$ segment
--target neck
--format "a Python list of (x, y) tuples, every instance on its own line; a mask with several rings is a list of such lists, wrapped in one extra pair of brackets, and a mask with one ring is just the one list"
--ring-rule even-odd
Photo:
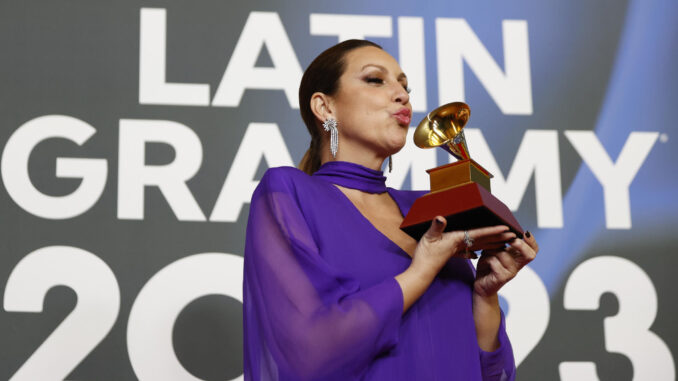
[(363, 147), (359, 149), (355, 149), (352, 147), (346, 145), (342, 146), (340, 141), (339, 149), (336, 158), (332, 157), (328, 144), (325, 141), (321, 147), (321, 165), (322, 165), (328, 162), (339, 161), (354, 163), (374, 170), (381, 171), (382, 166), (387, 157), (387, 156), (378, 155), (374, 152)]
[(386, 179), (381, 171), (369, 168), (356, 163), (341, 161), (332, 161), (324, 164), (312, 175), (315, 177), (339, 186), (368, 193), (383, 193), (387, 191), (385, 183)]

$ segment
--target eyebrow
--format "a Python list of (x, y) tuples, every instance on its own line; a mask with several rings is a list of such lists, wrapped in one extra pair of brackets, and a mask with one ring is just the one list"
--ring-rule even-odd
[[(361, 69), (361, 71), (365, 69), (367, 67), (372, 66), (377, 68), (381, 71), (384, 72), (388, 72), (388, 70), (383, 66), (382, 65), (369, 63), (369, 64), (364, 65)], [(407, 79), (407, 76), (405, 75), (406, 74), (402, 72), (397, 76), (397, 80)]]

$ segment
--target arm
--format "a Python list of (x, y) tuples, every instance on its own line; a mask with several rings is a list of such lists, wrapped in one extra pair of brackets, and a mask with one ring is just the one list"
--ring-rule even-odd
[(244, 285), (245, 369), (252, 379), (280, 378), (285, 379), (348, 379), (364, 370), (377, 354), (392, 347), (397, 343), (403, 299), (402, 291), (395, 279), (391, 278), (368, 288), (361, 288), (359, 283), (338, 273), (324, 261), (296, 201), (294, 191), (287, 188), (286, 179), (266, 175), (262, 180), (252, 200), (246, 238)]
[(497, 294), (489, 296), (482, 296), (474, 292), (472, 297), (473, 305), (473, 312), (476, 329), (476, 333), (480, 349), (487, 352), (496, 351), (499, 347), (498, 332), (501, 321), (501, 312)]
[(523, 239), (515, 239), (508, 246), (484, 251), (478, 263), (476, 279), (473, 294), (473, 311), (478, 343), (481, 350), (481, 362), (484, 380), (500, 380), (503, 375), (512, 380), (515, 376), (515, 366), (509, 340), (506, 334), (504, 318), (499, 307), (497, 292), (502, 286), (515, 277), (522, 267), (534, 259), (538, 250), (538, 246), (533, 236), (528, 231)]
[[(350, 378), (365, 369), (376, 355), (397, 345), (401, 315), (423, 292), (463, 238), (463, 234), (442, 233), (444, 222), (437, 226), (418, 247), (411, 265), (405, 272), (371, 287), (362, 289), (357, 282), (335, 272), (322, 258), (296, 201), (293, 191), (286, 189), (284, 180), (264, 176), (252, 199), (245, 252), (244, 309), (246, 373), (261, 372), (262, 362), (267, 372), (277, 372), (281, 378), (304, 379)], [(505, 231), (506, 227), (484, 228), (488, 232)]]

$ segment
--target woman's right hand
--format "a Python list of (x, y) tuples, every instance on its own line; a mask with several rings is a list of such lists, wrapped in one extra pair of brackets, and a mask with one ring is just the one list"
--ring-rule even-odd
[(456, 231), (444, 232), (446, 221), (444, 217), (438, 215), (433, 221), (430, 227), (420, 240), (413, 255), (412, 267), (423, 275), (431, 278), (435, 277), (449, 259), (453, 257), (469, 258), (477, 250), (490, 250), (504, 247), (506, 243), (517, 237), (514, 233), (509, 231), (508, 227), (503, 225), (473, 229), (468, 230), (468, 234), (473, 244), (469, 247), (465, 244), (465, 231)]
[(407, 311), (412, 304), (423, 294), (448, 260), (455, 256), (467, 258), (469, 251), (498, 249), (505, 246), (506, 242), (510, 241), (517, 236), (506, 226), (494, 226), (468, 230), (469, 237), (473, 240), (473, 244), (468, 248), (465, 242), (465, 231), (458, 231), (444, 232), (446, 221), (443, 217), (437, 216), (426, 233), (421, 238), (414, 252), (412, 261), (407, 270), (395, 277), (401, 287), (403, 294), (403, 312)]

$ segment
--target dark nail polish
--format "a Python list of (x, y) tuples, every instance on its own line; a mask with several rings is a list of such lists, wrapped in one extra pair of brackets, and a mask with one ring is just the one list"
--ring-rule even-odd
[(440, 217), (436, 218), (435, 217), (435, 221), (437, 225), (442, 225), (444, 222), (444, 220)]
[(531, 237), (531, 233), (528, 231), (526, 231), (525, 234), (526, 237), (529, 238)]

